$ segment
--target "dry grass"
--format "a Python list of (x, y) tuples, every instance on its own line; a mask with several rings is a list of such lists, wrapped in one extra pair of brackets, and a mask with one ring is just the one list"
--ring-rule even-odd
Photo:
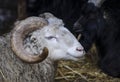
[[(100, 67), (97, 67), (96, 61), (97, 57), (96, 54), (96, 50), (94, 46), (89, 53), (89, 57), (88, 55), (84, 60), (76, 61), (78, 62), (72, 61), (60, 61), (57, 72), (55, 80), (55, 82), (120, 82), (120, 79), (116, 78), (111, 78), (113, 77), (108, 76), (102, 72), (99, 68)], [(92, 53), (92, 57), (91, 55)]]

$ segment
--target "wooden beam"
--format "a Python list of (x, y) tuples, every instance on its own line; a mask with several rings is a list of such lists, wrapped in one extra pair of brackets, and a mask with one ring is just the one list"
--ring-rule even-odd
[(26, 6), (26, 0), (18, 0), (18, 20), (21, 20), (27, 17)]

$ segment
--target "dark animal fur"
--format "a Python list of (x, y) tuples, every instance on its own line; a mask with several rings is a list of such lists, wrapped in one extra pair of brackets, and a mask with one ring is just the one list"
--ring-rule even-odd
[[(96, 44), (99, 56), (99, 63), (100, 67), (103, 71), (109, 75), (116, 77), (120, 77), (120, 27), (118, 23), (120, 22), (119, 20), (120, 16), (120, 6), (118, 7), (117, 8), (115, 3), (118, 3), (116, 4), (120, 5), (118, 0), (113, 0), (110, 2), (107, 0), (102, 6), (104, 10), (107, 14), (108, 15), (106, 19), (105, 19), (103, 15), (103, 11), (100, 9), (94, 6), (94, 4), (90, 3), (86, 4), (83, 8), (82, 13), (80, 17), (76, 23), (74, 25), (74, 29), (76, 32), (77, 33), (81, 33), (82, 35), (81, 40), (80, 38), (80, 42), (84, 47), (87, 52), (88, 51), (93, 43), (95, 43)], [(116, 20), (115, 17), (117, 16), (118, 16)], [(115, 13), (118, 12), (117, 14)], [(112, 10), (109, 10), (110, 9)]]

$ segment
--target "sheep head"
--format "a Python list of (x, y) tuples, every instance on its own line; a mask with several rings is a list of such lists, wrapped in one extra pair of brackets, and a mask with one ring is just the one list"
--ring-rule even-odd
[[(34, 63), (43, 61), (47, 56), (52, 59), (55, 60), (64, 59), (68, 60), (68, 59), (72, 60), (76, 60), (81, 57), (85, 54), (84, 51), (83, 47), (81, 45), (74, 36), (68, 29), (64, 27), (64, 24), (61, 19), (59, 19), (55, 17), (51, 14), (50, 13), (46, 13), (39, 16), (42, 16), (40, 17), (30, 17), (22, 21), (17, 24), (13, 31), (11, 40), (12, 48), (15, 53), (18, 57), (26, 62), (30, 63)], [(49, 54), (48, 52), (49, 50)], [(41, 55), (38, 55), (39, 54)]]

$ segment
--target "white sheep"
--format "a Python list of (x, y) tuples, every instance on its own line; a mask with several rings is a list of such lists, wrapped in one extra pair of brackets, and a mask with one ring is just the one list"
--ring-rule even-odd
[[(30, 17), (24, 20), (18, 24), (16, 26), (13, 31), (11, 42), (12, 44), (12, 48), (15, 53), (18, 57), (26, 62), (30, 63), (34, 63), (43, 61), (46, 57), (48, 57), (53, 60), (58, 60), (62, 59), (67, 60), (77, 60), (82, 57), (85, 53), (85, 52), (82, 46), (77, 40), (74, 36), (68, 29), (64, 27), (64, 24), (62, 20), (55, 17), (51, 14), (50, 13), (46, 13), (41, 16), (43, 17)], [(28, 36), (30, 37), (25, 37)], [(30, 33), (31, 32), (33, 33)], [(41, 55), (38, 55), (39, 54)]]

